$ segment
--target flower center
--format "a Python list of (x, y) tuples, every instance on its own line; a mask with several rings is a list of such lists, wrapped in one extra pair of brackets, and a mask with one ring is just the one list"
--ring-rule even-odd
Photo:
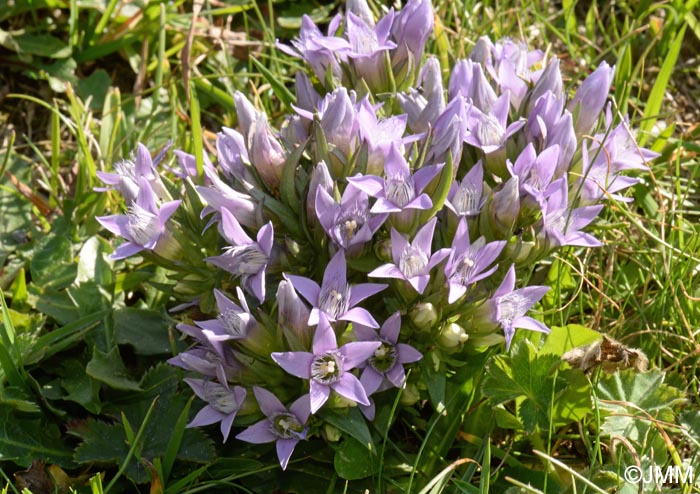
[(365, 210), (360, 209), (359, 205), (356, 204), (348, 210), (342, 211), (337, 217), (332, 232), (334, 237), (339, 245), (347, 246), (365, 223), (367, 214)]
[(402, 178), (394, 177), (385, 179), (385, 195), (386, 199), (402, 209), (407, 203), (408, 203), (415, 198), (415, 194), (414, 185), (412, 180), (406, 180)]
[(494, 146), (501, 145), (505, 136), (505, 132), (498, 121), (491, 115), (486, 114), (477, 124), (477, 136), (482, 146)]
[(424, 274), (426, 268), (428, 263), (428, 258), (424, 252), (413, 246), (408, 246), (401, 254), (399, 261), (399, 268), (408, 279), (416, 275)]
[(132, 179), (134, 182), (138, 182), (138, 178), (136, 175), (136, 166), (134, 162), (130, 160), (124, 159), (116, 162), (113, 166), (118, 175)]
[(397, 360), (397, 353), (396, 346), (389, 342), (382, 340), (381, 345), (368, 360), (370, 366), (379, 373), (384, 374), (393, 368)]
[(248, 323), (250, 322), (250, 318), (248, 314), (231, 308), (229, 308), (220, 313), (217, 317), (218, 322), (222, 325), (226, 332), (228, 334), (234, 338), (237, 339), (243, 338), (247, 336)]
[(126, 215), (128, 219), (126, 229), (133, 241), (139, 245), (143, 246), (150, 242), (161, 233), (158, 221), (158, 217), (135, 203), (129, 207)]
[(481, 191), (476, 186), (475, 184), (462, 183), (457, 190), (454, 198), (452, 202), (453, 205), (460, 215), (467, 216), (474, 216), (480, 213)]
[(236, 246), (225, 248), (225, 255), (230, 261), (229, 270), (235, 274), (246, 276), (257, 274), (268, 263), (269, 259), (256, 243)]
[(271, 432), (278, 437), (282, 439), (304, 439), (306, 435), (306, 430), (303, 424), (301, 424), (295, 415), (291, 413), (279, 413), (268, 418), (271, 426)]
[(237, 401), (232, 391), (226, 388), (222, 385), (215, 382), (209, 381), (204, 384), (204, 394), (209, 405), (216, 410), (225, 414), (229, 414), (239, 409), (240, 405)]
[(524, 315), (527, 311), (529, 307), (528, 299), (517, 293), (513, 292), (505, 295), (497, 299), (497, 317), (498, 321), (510, 326), (512, 324), (513, 320)]
[(311, 365), (311, 378), (320, 383), (328, 385), (334, 383), (339, 380), (343, 373), (342, 362), (342, 356), (336, 351), (329, 351), (315, 357)]
[(346, 283), (344, 286), (340, 287), (335, 286), (322, 288), (319, 297), (319, 309), (335, 319), (346, 312), (348, 309), (350, 294), (350, 287)]

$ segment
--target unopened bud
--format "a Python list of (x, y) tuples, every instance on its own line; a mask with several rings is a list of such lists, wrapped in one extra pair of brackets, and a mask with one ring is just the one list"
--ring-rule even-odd
[(424, 302), (416, 305), (409, 314), (410, 319), (416, 327), (422, 330), (428, 330), (434, 326), (439, 317), (438, 311), (434, 305), (428, 302)]
[(438, 343), (446, 348), (454, 348), (464, 343), (468, 340), (469, 336), (462, 327), (455, 323), (450, 324), (445, 326), (438, 337)]
[(420, 398), (420, 393), (416, 385), (412, 383), (405, 384), (405, 386), (401, 394), (400, 399), (400, 403), (406, 406), (410, 406), (416, 403)]
[(328, 442), (335, 442), (339, 441), (342, 437), (342, 432), (335, 427), (325, 422), (323, 432), (325, 437)]

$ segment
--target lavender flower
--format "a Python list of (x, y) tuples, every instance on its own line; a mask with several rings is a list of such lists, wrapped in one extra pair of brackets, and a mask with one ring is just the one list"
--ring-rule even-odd
[(261, 114), (256, 120), (254, 125), (249, 132), (249, 136), (250, 158), (253, 165), (267, 186), (274, 191), (278, 189), (286, 160), (286, 152), (275, 136), (273, 135), (265, 114)]
[(583, 134), (589, 132), (597, 121), (607, 99), (615, 69), (603, 61), (595, 71), (585, 79), (568, 105), (569, 111), (576, 116), (575, 123), (575, 129), (577, 134)]
[(205, 407), (201, 409), (187, 427), (195, 427), (208, 425), (220, 422), (220, 429), (225, 443), (227, 440), (234, 420), (237, 413), (241, 407), (246, 396), (246, 389), (240, 386), (235, 386), (232, 390), (214, 381), (186, 378), (184, 380), (193, 390), (199, 398), (208, 403)]
[(468, 287), (492, 274), (497, 269), (497, 265), (488, 268), (497, 258), (505, 246), (506, 241), (497, 241), (486, 243), (485, 237), (481, 237), (474, 242), (470, 244), (468, 225), (465, 218), (461, 218), (456, 231), (448, 260), (445, 267), (445, 274), (449, 285), (448, 304), (454, 303), (466, 293)]
[(285, 274), (285, 278), (312, 306), (308, 324), (312, 326), (318, 324), (320, 315), (324, 314), (329, 321), (341, 320), (353, 322), (376, 328), (380, 326), (366, 309), (355, 306), (365, 299), (385, 289), (388, 285), (368, 283), (352, 285), (347, 284), (345, 255), (343, 250), (339, 250), (328, 264), (324, 273), (322, 285), (320, 286), (314, 281), (306, 277)]
[(445, 100), (443, 92), (442, 76), (439, 62), (436, 57), (429, 57), (420, 71), (417, 88), (409, 88), (407, 94), (400, 93), (396, 96), (403, 110), (407, 115), (409, 125), (414, 133), (422, 133), (427, 131), (445, 110)]
[(250, 195), (239, 192), (233, 189), (220, 179), (216, 172), (212, 169), (205, 167), (204, 172), (212, 186), (197, 186), (196, 190), (207, 205), (201, 212), (202, 217), (215, 211), (221, 213), (224, 209), (233, 215), (239, 223), (247, 227), (255, 228), (258, 227), (258, 217), (257, 204)]
[(154, 250), (162, 240), (164, 240), (168, 233), (165, 227), (168, 220), (180, 205), (180, 200), (171, 201), (164, 203), (159, 207), (156, 203), (156, 198), (149, 182), (142, 176), (139, 180), (139, 190), (135, 201), (130, 205), (126, 214), (105, 216), (96, 218), (101, 225), (109, 231), (128, 240), (121, 244), (110, 257), (115, 260), (126, 258), (143, 250)]
[(397, 45), (396, 50), (392, 58), (392, 64), (395, 68), (410, 59), (411, 61), (409, 65), (416, 66), (420, 65), (420, 61), (428, 38), (433, 30), (434, 22), (434, 15), (430, 0), (409, 0), (395, 17), (391, 30)]
[(599, 214), (604, 205), (586, 206), (572, 209), (568, 202), (568, 187), (566, 177), (562, 177), (550, 185), (543, 213), (543, 232), (549, 247), (556, 247), (568, 245), (587, 247), (593, 247), (602, 246), (601, 242), (591, 235), (580, 231), (594, 220)]
[(196, 322), (194, 323), (201, 328), (210, 341), (225, 341), (243, 339), (247, 337), (249, 332), (257, 323), (251, 313), (241, 289), (237, 286), (237, 295), (241, 305), (240, 306), (233, 302), (220, 291), (215, 288), (214, 293), (219, 313), (216, 319)]
[(265, 271), (270, 260), (274, 236), (272, 222), (268, 223), (259, 230), (257, 236), (257, 241), (253, 241), (245, 232), (233, 214), (226, 209), (222, 209), (221, 233), (230, 245), (224, 249), (224, 254), (218, 256), (205, 258), (205, 260), (231, 273), (235, 276), (240, 276), (242, 284), (257, 297), (260, 303), (264, 302), (265, 296)]
[(382, 174), (384, 168), (384, 164), (391, 148), (392, 143), (404, 142), (409, 139), (403, 139), (407, 121), (407, 115), (402, 115), (379, 120), (376, 115), (377, 111), (366, 97), (359, 104), (357, 115), (359, 126), (359, 133), (362, 140), (368, 144), (368, 159), (366, 173), (372, 175)]
[(364, 367), (360, 380), (368, 396), (393, 386), (398, 388), (402, 386), (405, 380), (404, 364), (416, 362), (422, 358), (422, 354), (412, 346), (402, 343), (398, 343), (401, 321), (400, 312), (397, 311), (385, 321), (378, 335), (375, 330), (361, 325), (353, 325), (353, 331), (358, 341), (379, 341), (380, 345), (361, 367)]
[(369, 210), (369, 200), (367, 194), (349, 183), (343, 194), (340, 204), (336, 203), (325, 188), (318, 186), (316, 194), (315, 209), (319, 221), (326, 233), (336, 246), (347, 250), (353, 255), (362, 245), (369, 241), (387, 218), (387, 214), (371, 214)]
[(435, 165), (422, 167), (412, 175), (407, 162), (394, 142), (390, 149), (384, 167), (384, 178), (371, 175), (349, 177), (348, 182), (370, 195), (377, 198), (377, 200), (370, 211), (374, 213), (402, 213), (406, 211), (409, 215), (402, 215), (395, 218), (399, 222), (396, 226), (404, 229), (411, 224), (415, 214), (409, 210), (426, 210), (432, 207), (432, 201), (428, 195), (421, 191), (436, 177), (444, 165)]
[[(114, 186), (123, 196), (128, 206), (136, 201), (140, 187), (141, 178), (145, 179), (159, 199), (165, 199), (169, 196), (155, 168), (162, 159), (169, 145), (153, 160), (147, 147), (139, 142), (137, 146), (135, 157), (114, 162), (115, 173), (96, 171), (97, 177), (109, 186)], [(96, 188), (97, 191), (106, 191), (110, 188)]]
[(352, 68), (353, 68), (358, 79), (364, 79), (370, 88), (376, 90), (386, 90), (388, 85), (388, 77), (386, 73), (386, 55), (390, 49), (396, 48), (396, 44), (389, 39), (394, 17), (394, 12), (392, 8), (388, 14), (382, 17), (376, 25), (368, 23), (350, 11), (347, 12), (346, 19), (345, 33), (352, 49), (346, 53)]
[(272, 359), (287, 372), (297, 377), (310, 380), (310, 405), (311, 413), (316, 413), (328, 399), (332, 389), (341, 396), (357, 403), (368, 406), (369, 402), (365, 389), (357, 378), (349, 372), (372, 356), (377, 349), (381, 346), (381, 342), (354, 342), (348, 343), (338, 348), (335, 334), (325, 314), (321, 314), (314, 338), (313, 345), (313, 353), (307, 352), (272, 352)]
[(467, 216), (465, 217), (475, 216), (479, 214), (484, 203), (483, 194), (483, 167), (480, 160), (467, 172), (461, 182), (454, 182), (450, 189), (445, 205), (452, 212), (459, 217)]
[(283, 329), (286, 338), (292, 350), (299, 350), (309, 348), (311, 341), (311, 328), (308, 323), (310, 312), (302, 300), (300, 299), (291, 283), (285, 280), (281, 280), (278, 286), (277, 294), (276, 298), (278, 302), (278, 320)]
[(310, 66), (320, 81), (325, 81), (328, 73), (338, 78), (342, 75), (337, 56), (344, 60), (346, 54), (350, 49), (350, 45), (347, 40), (334, 36), (341, 22), (341, 16), (335, 16), (331, 21), (328, 28), (328, 36), (323, 35), (309, 16), (303, 15), (299, 37), (291, 41), (292, 47), (277, 43), (278, 48), (289, 55), (305, 60)]
[(368, 277), (395, 278), (407, 281), (419, 294), (423, 293), (430, 280), (429, 271), (450, 254), (450, 249), (440, 249), (431, 255), (431, 245), (437, 218), (433, 218), (417, 232), (413, 242), (409, 243), (405, 237), (392, 228), (391, 237), (393, 264), (385, 264), (368, 273)]
[(509, 350), (516, 327), (545, 333), (551, 332), (544, 324), (524, 314), (545, 295), (549, 288), (545, 286), (532, 286), (514, 290), (515, 284), (515, 270), (512, 264), (502, 283), (494, 293), (493, 298), (490, 302), (491, 318), (492, 322), (499, 324), (503, 329), (506, 341), (506, 348)]
[(276, 450), (281, 467), (284, 471), (294, 450), (300, 440), (305, 440), (308, 432), (306, 425), (310, 412), (308, 395), (304, 395), (299, 398), (287, 409), (273, 393), (254, 385), (253, 392), (262, 412), (266, 417), (261, 421), (249, 427), (237, 435), (237, 439), (251, 443), (258, 444), (276, 442)]

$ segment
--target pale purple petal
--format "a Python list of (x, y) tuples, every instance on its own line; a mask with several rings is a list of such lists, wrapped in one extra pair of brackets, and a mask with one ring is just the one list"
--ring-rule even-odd
[(338, 318), (339, 320), (348, 321), (359, 324), (378, 329), (379, 325), (376, 321), (366, 309), (358, 307), (354, 307), (356, 308), (351, 309)]
[(520, 328), (540, 332), (547, 333), (551, 332), (549, 328), (541, 322), (534, 319), (534, 318), (527, 316), (522, 316), (517, 318), (512, 321), (512, 326), (516, 328)]
[(319, 355), (329, 351), (335, 350), (338, 348), (335, 333), (328, 320), (325, 314), (321, 313), (320, 316), (318, 325), (315, 332), (312, 347), (315, 355)]
[(391, 264), (386, 264), (381, 266), (380, 266), (371, 272), (366, 276), (370, 277), (385, 278), (389, 278), (406, 279), (404, 274), (395, 265)]
[(398, 356), (397, 361), (401, 364), (412, 363), (421, 360), (423, 356), (420, 352), (410, 345), (400, 343), (396, 345), (396, 348)]
[(402, 365), (397, 362), (390, 370), (386, 372), (385, 376), (393, 385), (397, 387), (401, 387), (405, 379), (405, 373), (404, 369)]
[(309, 395), (310, 403), (310, 410), (311, 414), (315, 414), (323, 405), (328, 399), (330, 395), (330, 388), (326, 385), (319, 383), (314, 380), (310, 380), (310, 391)]
[(370, 212), (377, 214), (392, 213), (401, 212), (402, 208), (399, 207), (392, 202), (388, 200), (383, 197), (379, 197), (375, 202), (375, 203), (370, 210)]
[(270, 357), (288, 373), (300, 378), (309, 379), (311, 374), (311, 366), (314, 356), (312, 353), (304, 352), (273, 352)]
[(507, 273), (498, 289), (494, 293), (494, 298), (496, 298), (512, 292), (515, 286), (515, 268), (512, 264)]
[(162, 204), (158, 213), (158, 221), (160, 226), (163, 227), (167, 221), (174, 213), (182, 202), (179, 200), (174, 200)]
[(220, 429), (223, 436), (223, 442), (226, 442), (230, 433), (236, 413), (235, 412), (226, 415), (221, 419)]
[(311, 412), (310, 409), (310, 403), (309, 396), (310, 395), (306, 394), (296, 399), (289, 408), (289, 411), (295, 415), (302, 425), (306, 423)]
[(278, 459), (280, 463), (282, 470), (286, 470), (289, 460), (296, 446), (299, 441), (296, 439), (278, 439), (276, 444), (276, 448)]
[(407, 280), (412, 287), (416, 290), (416, 292), (422, 295), (430, 281), (430, 276), (426, 274), (427, 275), (420, 275), (412, 277)]
[(254, 424), (235, 436), (238, 439), (249, 443), (258, 444), (273, 442), (278, 440), (278, 438), (271, 430), (270, 423), (267, 418)]
[(361, 376), (360, 380), (366, 392), (367, 396), (371, 395), (376, 392), (384, 380), (384, 376), (376, 371), (376, 370), (368, 366), (363, 372)]
[(344, 345), (339, 349), (340, 353), (344, 358), (343, 365), (344, 370), (347, 371), (356, 367), (365, 362), (381, 345), (381, 341), (359, 341), (357, 342), (351, 342)]
[(444, 164), (440, 164), (438, 165), (424, 166), (416, 171), (413, 176), (413, 180), (416, 192), (422, 192), (427, 185), (437, 176), (444, 166)]
[(344, 397), (364, 405), (368, 405), (370, 404), (365, 390), (360, 381), (353, 375), (346, 372), (341, 376), (339, 380), (332, 384), (331, 387), (335, 392)]
[(420, 194), (420, 195), (405, 205), (403, 209), (429, 210), (433, 206), (432, 199), (426, 194)]
[(373, 197), (382, 197), (384, 194), (384, 182), (379, 176), (369, 175), (364, 176), (360, 175), (347, 178), (348, 182), (354, 185), (358, 189)]
[(320, 291), (319, 285), (310, 279), (305, 277), (294, 275), (289, 275), (285, 274), (284, 276), (287, 281), (291, 283), (294, 288), (298, 292), (310, 303), (315, 306), (317, 305)]
[(187, 424), (187, 427), (197, 427), (209, 425), (216, 423), (223, 419), (225, 416), (224, 414), (216, 410), (208, 404), (198, 412), (191, 422)]
[(261, 228), (258, 232), (257, 236), (257, 240), (258, 244), (267, 257), (270, 257), (273, 245), (274, 235), (273, 227), (271, 222), (269, 222)]
[(349, 306), (353, 307), (367, 298), (380, 292), (389, 286), (387, 284), (379, 283), (363, 283), (361, 284), (353, 285), (351, 291), (349, 302)]
[(120, 236), (126, 238), (130, 238), (127, 228), (128, 222), (128, 217), (125, 215), (111, 215), (107, 216), (97, 217), (95, 219), (106, 229), (112, 233)]
[(258, 386), (254, 386), (253, 389), (254, 395), (263, 414), (269, 417), (277, 414), (286, 412), (287, 410), (284, 406), (274, 394), (267, 390)]
[(110, 258), (114, 260), (119, 260), (133, 255), (144, 250), (144, 247), (132, 242), (124, 242), (111, 254)]
[(221, 208), (221, 223), (223, 236), (230, 245), (245, 245), (254, 243), (252, 239), (247, 235), (234, 215), (227, 208)]

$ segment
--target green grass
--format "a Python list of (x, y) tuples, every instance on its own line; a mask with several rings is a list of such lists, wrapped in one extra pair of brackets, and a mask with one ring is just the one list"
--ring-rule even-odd
[[(150, 383), (145, 370), (178, 345), (164, 307), (168, 297), (147, 280), (169, 284), (168, 272), (151, 264), (115, 273), (100, 255), (107, 248), (94, 217), (119, 208), (116, 196), (94, 192), (97, 170), (107, 171), (141, 141), (158, 150), (172, 139), (174, 148), (211, 152), (220, 126), (236, 126), (232, 94), (239, 89), (275, 119), (293, 103), (292, 76), (298, 65), (274, 49), (275, 37), (291, 38), (301, 12), (313, 12), (320, 21), (337, 7), (310, 2), (230, 2), (224, 6), (204, 3), (194, 24), (191, 2), (151, 2), (144, 6), (112, 0), (101, 6), (75, 0), (18, 1), (0, 14), (0, 61), (5, 67), (0, 78), (0, 239), (2, 314), (0, 333), (0, 422), (11, 415), (13, 431), (0, 424), (0, 470), (7, 492), (22, 492), (13, 477), (43, 451), (52, 451), (46, 463), (66, 471), (76, 492), (108, 493), (127, 492), (258, 492), (268, 472), (279, 473), (277, 466), (261, 463), (245, 444), (219, 446), (204, 464), (178, 458), (179, 443), (189, 444), (184, 429), (191, 401), (175, 399), (167, 385)], [(295, 462), (284, 486), (307, 486), (310, 492), (355, 492), (366, 487), (380, 492), (449, 493), (526, 492), (610, 492), (613, 472), (619, 475), (623, 460), (644, 462), (652, 453), (664, 464), (676, 465), (687, 457), (700, 473), (700, 371), (699, 195), (700, 161), (700, 112), (689, 103), (700, 98), (697, 88), (683, 83), (685, 77), (700, 77), (698, 69), (680, 67), (700, 46), (696, 0), (621, 2), (564, 0), (560, 9), (545, 1), (434, 1), (443, 35), (430, 39), (430, 49), (444, 63), (466, 56), (479, 36), (517, 38), (560, 58), (571, 88), (604, 59), (617, 67), (613, 86), (615, 109), (630, 116), (631, 127), (640, 128), (639, 141), (662, 155), (633, 190), (634, 203), (612, 203), (596, 230), (607, 246), (587, 252), (565, 251), (552, 265), (561, 308), (544, 315), (549, 325), (561, 327), (576, 324), (610, 335), (629, 347), (641, 348), (666, 378), (650, 394), (647, 413), (631, 401), (613, 412), (635, 416), (631, 426), (645, 433), (637, 443), (606, 434), (603, 414), (617, 405), (599, 396), (612, 386), (603, 372), (590, 375), (588, 409), (574, 425), (561, 426), (554, 419), (527, 432), (507, 425), (523, 396), (496, 406), (480, 394), (481, 376), (468, 379), (448, 406), (460, 407), (457, 416), (393, 417), (398, 434), (382, 432), (380, 472), (369, 484), (328, 477), (312, 446)], [(133, 470), (159, 412), (155, 396), (172, 397), (173, 443), (167, 442), (149, 469)], [(71, 456), (89, 431), (88, 417), (98, 417), (121, 457), (76, 463)], [(142, 336), (154, 349), (153, 354), (136, 354), (128, 332), (127, 305), (159, 326)], [(540, 379), (551, 379), (552, 391), (538, 398), (555, 418), (555, 387), (582, 383), (542, 371)], [(629, 376), (618, 398), (648, 383)], [(189, 280), (177, 280), (177, 289), (188, 290), (202, 281), (194, 270)], [(130, 390), (149, 385), (153, 393), (137, 398)], [(680, 486), (676, 492), (700, 492), (698, 487)], [(129, 479), (135, 475), (146, 482), (137, 487)], [(527, 361), (534, 373), (538, 355)], [(178, 380), (175, 370), (162, 381)], [(674, 391), (686, 396), (682, 406)], [(35, 429), (47, 432), (33, 439)]]

